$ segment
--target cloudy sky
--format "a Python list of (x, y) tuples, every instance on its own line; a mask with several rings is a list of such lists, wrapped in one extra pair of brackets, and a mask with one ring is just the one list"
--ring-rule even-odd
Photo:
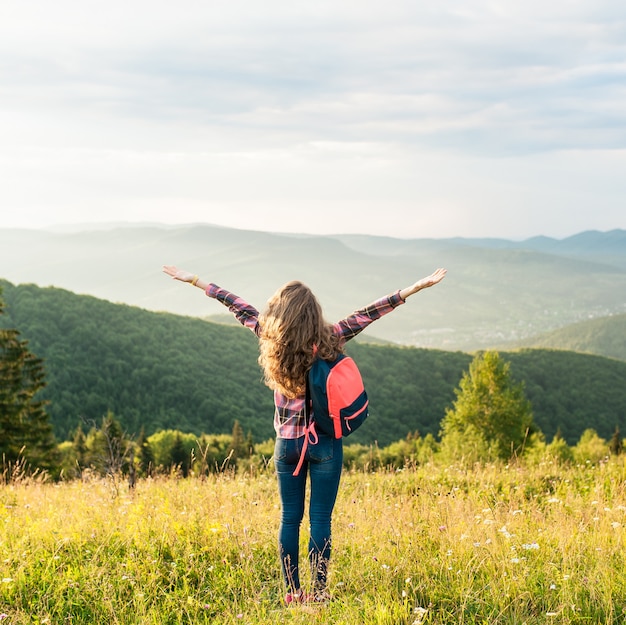
[(205, 222), (252, 229), (314, 233), (361, 232), (406, 237), (491, 236), (519, 239), (540, 234), (561, 238), (588, 229), (626, 228), (626, 3), (622, 0), (315, 0), (122, 0), (2, 0), (0, 7), (0, 227), (36, 227), (62, 223), (117, 221), (181, 223)]

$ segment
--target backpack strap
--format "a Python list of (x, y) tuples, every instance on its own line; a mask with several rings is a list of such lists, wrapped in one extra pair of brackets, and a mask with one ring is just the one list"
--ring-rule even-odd
[(294, 472), (293, 471), (293, 476), (298, 476), (303, 464), (309, 443), (313, 445), (317, 444), (318, 440), (318, 435), (315, 428), (315, 422), (311, 420), (311, 399), (307, 373), (305, 400), (305, 414), (306, 424), (303, 445), (298, 463)]
[(294, 472), (293, 471), (293, 476), (298, 476), (304, 462), (305, 457), (306, 453), (309, 443), (313, 445), (317, 444), (318, 440), (318, 435), (315, 429), (315, 423), (313, 422), (306, 427), (305, 432), (303, 445), (298, 463)]

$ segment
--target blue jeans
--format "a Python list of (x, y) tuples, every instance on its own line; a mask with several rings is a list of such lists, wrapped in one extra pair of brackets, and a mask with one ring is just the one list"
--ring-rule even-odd
[(300, 591), (300, 582), (298, 565), (299, 557), (299, 540), (300, 526), (304, 514), (307, 474), (310, 475), (311, 491), (309, 509), (310, 528), (309, 559), (315, 592), (324, 591), (327, 581), (327, 570), (331, 552), (331, 518), (338, 490), (343, 462), (343, 448), (342, 441), (319, 433), (319, 442), (314, 445), (309, 444), (306, 452), (305, 461), (298, 476), (293, 476), (305, 438), (289, 439), (276, 438), (274, 458), (277, 472), (281, 505), (281, 520), (278, 539), (283, 577), (290, 593)]

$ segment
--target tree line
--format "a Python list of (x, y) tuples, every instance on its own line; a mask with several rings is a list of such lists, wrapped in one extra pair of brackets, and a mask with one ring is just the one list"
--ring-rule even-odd
[[(431, 435), (422, 436), (417, 432), (407, 434), (404, 438), (386, 446), (366, 445), (344, 441), (344, 465), (346, 469), (363, 471), (398, 470), (430, 462), (460, 464), (469, 468), (477, 463), (517, 460), (533, 464), (549, 461), (560, 463), (601, 463), (623, 453), (624, 441), (617, 427), (610, 440), (603, 439), (591, 428), (586, 430), (575, 445), (569, 446), (559, 434), (548, 444), (541, 432), (532, 429), (531, 415), (525, 412), (526, 400), (503, 410), (519, 414), (504, 423), (489, 423), (487, 406), (481, 406), (482, 424), (464, 412), (468, 405), (478, 400), (474, 392), (459, 387), (459, 404), (446, 415), (447, 422), (440, 441)], [(274, 439), (256, 443), (250, 433), (245, 433), (240, 423), (235, 421), (231, 434), (205, 435), (198, 436), (177, 430), (162, 430), (146, 438), (144, 431), (135, 439), (125, 434), (115, 416), (109, 412), (99, 425), (94, 425), (86, 432), (80, 426), (71, 441), (65, 441), (58, 446), (57, 465), (51, 473), (55, 477), (66, 479), (82, 479), (95, 476), (126, 477), (132, 487), (137, 479), (167, 475), (181, 478), (227, 472), (242, 472), (257, 474), (271, 468)], [(510, 397), (511, 388), (501, 388), (502, 392), (494, 393), (491, 401), (502, 404), (518, 402)], [(482, 366), (480, 356), (473, 362), (475, 371)], [(497, 366), (507, 367), (502, 361)]]
[[(53, 289), (4, 286), (9, 305), (0, 313), (2, 394), (0, 398), (1, 448), (4, 458), (22, 457), (42, 468), (61, 467), (67, 472), (73, 467), (106, 466), (106, 442), (125, 440), (125, 455), (138, 444), (177, 431), (186, 457), (204, 458), (211, 467), (220, 466), (231, 451), (227, 440), (236, 422), (245, 433), (249, 449), (254, 441), (269, 441), (273, 435), (271, 394), (261, 383), (256, 358), (255, 338), (248, 332), (203, 321), (143, 311)], [(457, 414), (464, 410), (457, 393), (478, 363), (499, 370), (499, 358), (448, 352), (352, 343), (349, 350), (360, 364), (373, 407), (368, 424), (348, 440), (362, 452), (385, 449), (408, 439), (440, 452), (446, 434), (448, 448), (454, 437), (494, 450), (517, 451), (519, 444), (507, 434), (505, 445), (488, 434), (486, 442), (458, 426), (449, 415), (453, 404)], [(505, 355), (507, 385), (524, 384), (523, 398), (532, 408), (532, 426), (524, 421), (524, 443), (561, 439), (570, 447), (590, 428), (606, 440), (623, 424), (625, 363), (571, 353), (527, 350)], [(110, 416), (124, 436), (109, 436), (105, 422)], [(159, 467), (178, 466), (169, 459), (153, 464)], [(501, 414), (502, 406), (489, 407), (494, 414)], [(20, 320), (20, 331), (10, 326)], [(20, 333), (26, 327), (28, 341)], [(472, 415), (468, 409), (462, 423)]]

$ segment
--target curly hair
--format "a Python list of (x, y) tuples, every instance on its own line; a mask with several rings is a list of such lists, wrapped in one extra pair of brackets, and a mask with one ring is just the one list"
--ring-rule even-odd
[(326, 359), (334, 359), (342, 350), (338, 338), (333, 332), (333, 326), (324, 320), (321, 307), (316, 297), (308, 287), (299, 281), (292, 281), (280, 288), (269, 300), (266, 309), (259, 318), (260, 331), (260, 353), (258, 361), (264, 371), (264, 381), (267, 386), (291, 398), (304, 394), (306, 375), (316, 356)]

